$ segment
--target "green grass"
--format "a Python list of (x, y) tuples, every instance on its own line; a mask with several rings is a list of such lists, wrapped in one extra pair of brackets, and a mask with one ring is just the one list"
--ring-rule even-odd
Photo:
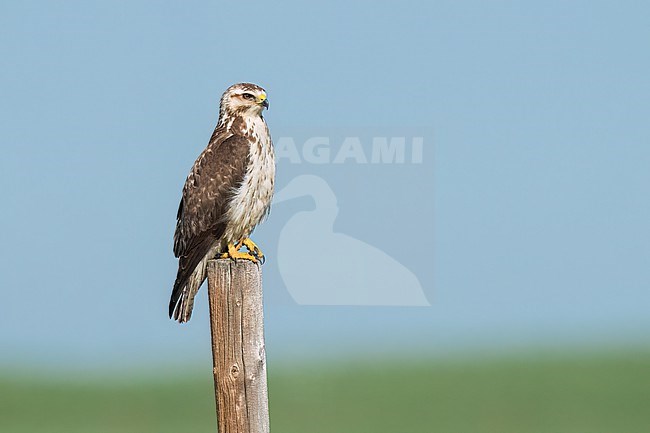
[[(408, 433), (412, 432), (477, 433), (630, 433), (650, 431), (650, 353), (628, 353), (613, 355), (563, 357), (554, 356), (475, 361), (448, 361), (379, 363), (372, 361), (310, 369), (270, 368), (272, 373), (269, 380), (272, 431), (278, 433)], [(210, 371), (185, 378), (118, 380), (9, 379), (9, 371), (0, 376), (0, 433), (40, 432), (47, 433), (213, 432), (215, 423)]]

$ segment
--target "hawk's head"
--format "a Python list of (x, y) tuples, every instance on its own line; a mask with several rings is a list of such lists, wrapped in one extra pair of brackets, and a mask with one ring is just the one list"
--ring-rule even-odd
[(268, 109), (269, 105), (265, 90), (259, 86), (249, 83), (239, 83), (231, 86), (225, 91), (221, 99), (221, 108), (220, 110), (222, 114), (243, 116), (248, 115), (261, 115), (264, 108)]

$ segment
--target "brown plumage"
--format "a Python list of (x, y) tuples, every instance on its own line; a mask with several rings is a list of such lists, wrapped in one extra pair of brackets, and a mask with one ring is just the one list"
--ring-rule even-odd
[(275, 165), (271, 140), (262, 113), (263, 108), (268, 107), (265, 90), (253, 84), (241, 83), (229, 87), (221, 98), (219, 120), (207, 147), (196, 160), (186, 180), (177, 214), (177, 222), (174, 237), (174, 255), (179, 258), (179, 266), (169, 305), (169, 316), (182, 323), (190, 319), (193, 306), (193, 299), (206, 277), (205, 268), (207, 261), (226, 251), (229, 244), (235, 244), (244, 240), (268, 212), (273, 192)]

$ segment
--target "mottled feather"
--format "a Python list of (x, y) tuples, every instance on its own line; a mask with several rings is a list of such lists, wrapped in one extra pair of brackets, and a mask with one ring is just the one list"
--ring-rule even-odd
[[(221, 98), (219, 121), (205, 150), (199, 155), (186, 180), (178, 210), (173, 249), (175, 256), (179, 258), (179, 266), (169, 305), (169, 315), (180, 322), (187, 322), (191, 315), (194, 297), (205, 279), (205, 269), (207, 261), (224, 250), (228, 243), (238, 242), (248, 235), (268, 211), (273, 191), (275, 167), (272, 145), (266, 124), (262, 116), (262, 108), (267, 106), (265, 90), (249, 82), (232, 85)], [(260, 98), (255, 103), (248, 91)]]

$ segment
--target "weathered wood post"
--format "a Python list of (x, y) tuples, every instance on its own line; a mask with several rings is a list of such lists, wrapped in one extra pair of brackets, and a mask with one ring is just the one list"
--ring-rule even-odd
[(218, 433), (269, 433), (269, 421), (267, 379), (263, 323), (263, 303), (261, 273), (261, 266), (246, 260), (219, 259), (209, 261), (207, 267), (212, 341), (213, 367), (218, 426)]

